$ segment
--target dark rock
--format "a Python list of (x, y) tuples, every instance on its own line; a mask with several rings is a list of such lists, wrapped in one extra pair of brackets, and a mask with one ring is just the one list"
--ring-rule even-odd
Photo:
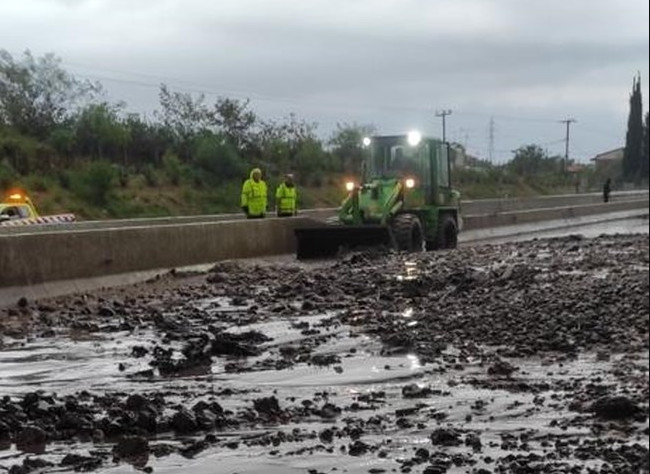
[(204, 440), (199, 440), (201, 441), (194, 442), (189, 445), (182, 448), (179, 451), (182, 456), (186, 458), (192, 458), (209, 447), (209, 444)]
[(128, 397), (126, 401), (125, 406), (127, 410), (136, 411), (143, 409), (148, 403), (147, 399), (143, 395), (135, 394)]
[(302, 303), (301, 309), (304, 311), (311, 311), (317, 308), (317, 306), (314, 302), (307, 300)]
[(260, 414), (269, 415), (275, 416), (281, 413), (278, 399), (273, 396), (254, 400), (254, 406), (255, 410)]
[(26, 448), (33, 447), (43, 445), (47, 442), (48, 437), (46, 432), (42, 429), (38, 427), (31, 426), (31, 427), (28, 426), (18, 433), (15, 441), (18, 448), (22, 450), (25, 446)]
[(357, 441), (349, 446), (348, 453), (350, 456), (354, 456), (356, 457), (364, 455), (369, 452), (371, 446), (361, 441)]
[(460, 434), (456, 431), (450, 428), (439, 428), (432, 433), (430, 437), (433, 445), (440, 446), (457, 446), (461, 444), (461, 438)]
[(493, 364), (488, 368), (488, 374), (492, 376), (498, 376), (509, 377), (516, 371), (520, 369), (512, 365), (506, 361), (499, 359)]
[(4, 422), (0, 419), (0, 441), (4, 440), (8, 440), (11, 436), (11, 430), (9, 426)]
[(333, 442), (334, 434), (332, 430), (331, 429), (327, 429), (322, 431), (319, 433), (319, 438), (323, 443), (330, 444)]
[(422, 460), (428, 460), (430, 457), (430, 453), (427, 449), (421, 448), (417, 450), (415, 454), (415, 457)]
[(177, 432), (183, 434), (189, 434), (197, 431), (198, 427), (197, 421), (195, 415), (189, 411), (184, 409), (182, 409), (174, 414), (171, 420), (171, 427)]
[(470, 434), (466, 436), (465, 441), (465, 445), (470, 447), (474, 450), (472, 451), (478, 452), (482, 450), (482, 444), (481, 440), (479, 436), (475, 434)]
[(607, 396), (599, 399), (591, 405), (589, 412), (590, 411), (600, 418), (611, 420), (620, 420), (634, 417), (641, 412), (641, 408), (633, 401), (626, 397), (622, 396)]
[(156, 375), (152, 369), (145, 369), (147, 370), (140, 371), (130, 374), (127, 375), (127, 378), (132, 379), (144, 378), (147, 379), (152, 378)]
[(112, 317), (116, 315), (116, 311), (113, 309), (107, 306), (102, 306), (98, 309), (97, 314), (102, 317)]
[(132, 356), (136, 358), (141, 358), (145, 356), (149, 353), (149, 350), (142, 346), (134, 346), (132, 349)]
[(216, 335), (211, 344), (211, 354), (219, 356), (226, 355), (238, 357), (250, 357), (258, 355), (261, 351), (253, 346), (238, 341), (233, 335), (223, 334)]
[(141, 436), (124, 436), (119, 439), (118, 443), (114, 446), (113, 451), (114, 455), (119, 458), (126, 459), (137, 457), (140, 457), (149, 453), (149, 443), (147, 439)]
[(341, 415), (342, 409), (330, 403), (323, 405), (323, 407), (314, 413), (325, 419), (334, 419)]
[(42, 459), (36, 458), (27, 458), (23, 460), (23, 465), (24, 469), (28, 472), (36, 471), (37, 470), (41, 471), (46, 468), (54, 466), (54, 464), (48, 461)]
[(411, 384), (403, 387), (402, 392), (403, 397), (412, 399), (417, 398), (424, 398), (429, 397), (432, 393), (431, 389), (427, 387), (421, 387), (416, 384)]
[(83, 456), (75, 454), (67, 454), (61, 461), (58, 466), (65, 467), (72, 466), (78, 472), (85, 472), (94, 470), (99, 468), (102, 464), (102, 459), (97, 457), (91, 457)]
[(206, 280), (209, 283), (213, 284), (218, 283), (222, 283), (228, 281), (228, 276), (226, 273), (222, 272), (214, 272), (209, 275)]
[(340, 364), (341, 360), (339, 356), (335, 354), (317, 354), (312, 356), (310, 361), (312, 365), (318, 366), (322, 366), (322, 367), (331, 365)]
[(423, 472), (423, 474), (445, 474), (448, 470), (449, 469), (445, 466), (441, 465), (430, 465), (432, 466), (427, 466)]

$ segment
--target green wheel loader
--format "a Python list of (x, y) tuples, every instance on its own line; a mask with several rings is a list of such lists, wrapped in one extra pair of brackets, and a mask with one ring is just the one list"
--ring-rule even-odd
[(401, 136), (381, 136), (364, 139), (364, 147), (368, 150), (363, 165), (363, 183), (346, 182), (348, 194), (342, 204), (335, 224), (299, 228), (295, 230), (298, 244), (297, 259), (324, 258), (333, 256), (342, 248), (353, 248), (382, 245), (409, 252), (456, 247), (460, 225), (460, 193), (451, 187), (450, 147), (440, 140), (422, 137), (417, 131)]

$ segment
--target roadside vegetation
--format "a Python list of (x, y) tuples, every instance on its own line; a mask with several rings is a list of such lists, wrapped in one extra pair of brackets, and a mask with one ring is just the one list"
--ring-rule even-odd
[[(276, 120), (263, 119), (254, 111), (249, 100), (220, 97), (210, 104), (204, 96), (170, 90), (164, 83), (159, 86), (159, 109), (150, 117), (127, 112), (126, 104), (109, 102), (100, 84), (78, 79), (61, 67), (61, 59), (51, 54), (36, 58), (27, 51), (19, 59), (0, 49), (0, 192), (16, 187), (26, 188), (43, 213), (70, 211), (82, 218), (111, 218), (215, 213), (236, 211), (239, 207), (239, 190), (251, 167), (262, 167), (272, 190), (282, 174), (289, 171), (295, 174), (301, 189), (302, 207), (337, 206), (343, 197), (342, 183), (348, 177), (358, 175), (363, 155), (362, 138), (376, 130), (371, 124), (342, 123), (327, 139), (318, 134), (318, 125), (292, 115)], [(498, 166), (478, 160), (453, 171), (455, 184), (467, 199), (575, 192), (576, 176), (564, 172), (566, 164), (561, 157), (549, 156), (536, 144), (521, 146), (510, 162)], [(638, 107), (634, 110), (633, 139), (640, 133), (644, 144), (630, 154), (647, 153), (648, 117), (639, 132), (636, 116), (643, 113)], [(599, 189), (601, 178), (586, 169), (580, 177), (581, 190)], [(626, 154), (626, 172), (637, 181), (647, 175), (647, 163), (644, 171)]]

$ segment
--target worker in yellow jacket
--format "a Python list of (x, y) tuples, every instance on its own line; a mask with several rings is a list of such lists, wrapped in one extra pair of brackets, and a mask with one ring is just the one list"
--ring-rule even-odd
[(262, 177), (262, 172), (260, 168), (256, 168), (251, 171), (249, 179), (244, 182), (241, 195), (241, 207), (248, 218), (264, 218), (267, 210), (267, 186)]
[(297, 213), (297, 191), (292, 174), (286, 174), (283, 182), (278, 186), (275, 194), (276, 200), (276, 209), (278, 217), (286, 217), (295, 216)]

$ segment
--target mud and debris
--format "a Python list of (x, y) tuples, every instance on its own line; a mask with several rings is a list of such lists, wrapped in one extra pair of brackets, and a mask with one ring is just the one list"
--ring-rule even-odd
[(175, 272), (140, 285), (40, 301), (21, 300), (0, 312), (0, 469), (12, 474), (60, 472), (179, 472), (239, 474), (322, 473), (635, 474), (648, 472), (648, 398), (649, 256), (647, 235), (615, 235), (589, 239), (576, 236), (526, 242), (467, 247), (453, 251), (411, 255), (372, 250), (345, 255), (334, 261), (313, 263), (225, 262), (200, 275)]

